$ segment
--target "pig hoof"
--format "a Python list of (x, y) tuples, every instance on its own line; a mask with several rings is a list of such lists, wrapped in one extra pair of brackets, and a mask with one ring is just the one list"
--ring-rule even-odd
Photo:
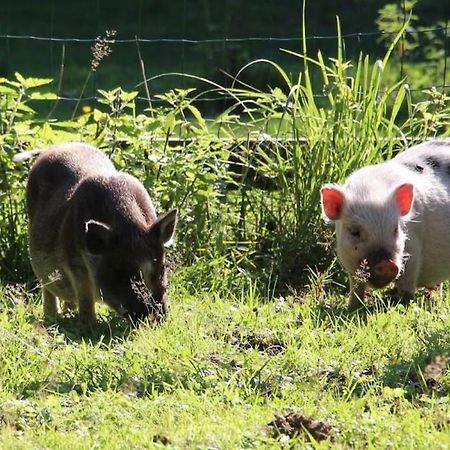
[(364, 304), (359, 300), (355, 299), (352, 299), (349, 303), (347, 307), (347, 311), (352, 312), (359, 310), (363, 308), (364, 308)]
[(413, 300), (414, 296), (410, 294), (404, 294), (400, 296), (400, 299), (399, 304), (403, 305), (406, 307), (408, 307), (412, 300)]

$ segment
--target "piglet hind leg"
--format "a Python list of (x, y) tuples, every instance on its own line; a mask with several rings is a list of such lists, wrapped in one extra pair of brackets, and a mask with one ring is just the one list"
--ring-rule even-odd
[(401, 290), (398, 291), (399, 297), (399, 303), (405, 306), (408, 306), (414, 298), (414, 293), (412, 293), (409, 291), (399, 291)]
[(425, 296), (428, 301), (432, 301), (442, 297), (443, 293), (443, 287), (442, 283), (434, 286), (427, 286), (425, 289)]
[(64, 313), (74, 311), (77, 309), (77, 304), (73, 301), (67, 300), (63, 300), (62, 305), (62, 309)]

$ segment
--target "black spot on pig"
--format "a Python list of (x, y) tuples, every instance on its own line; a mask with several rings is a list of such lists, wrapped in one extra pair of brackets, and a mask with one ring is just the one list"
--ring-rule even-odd
[(434, 169), (441, 167), (439, 161), (432, 157), (427, 157), (425, 161), (427, 165)]
[[(408, 169), (414, 171), (418, 173), (422, 173), (424, 171), (424, 167), (422, 165), (410, 163), (405, 163), (407, 164), (404, 164)], [(450, 166), (449, 169), (450, 171)]]
[(444, 140), (433, 140), (433, 141), (429, 143), (434, 146), (449, 146), (450, 144), (450, 140), (446, 139), (442, 139)]

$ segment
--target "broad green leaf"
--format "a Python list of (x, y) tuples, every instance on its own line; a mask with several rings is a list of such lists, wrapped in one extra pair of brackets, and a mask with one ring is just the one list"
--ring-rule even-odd
[(164, 131), (165, 129), (168, 133), (172, 133), (176, 125), (176, 121), (175, 114), (172, 112), (168, 114), (167, 115), (164, 121), (163, 125)]
[(10, 96), (17, 95), (18, 93), (19, 92), (15, 89), (5, 86), (0, 85), (0, 93), (3, 94)]
[(20, 87), (20, 83), (10, 80), (7, 79), (3, 77), (1, 77), (0, 80), (0, 84), (6, 84), (17, 87)]
[(98, 122), (102, 121), (105, 117), (106, 114), (101, 111), (97, 109), (94, 109), (93, 114), (94, 121)]
[(48, 92), (49, 93), (34, 92), (30, 94), (30, 99), (33, 100), (57, 100), (58, 98), (58, 96), (56, 94)]
[(133, 100), (137, 97), (138, 93), (137, 91), (133, 91), (129, 92), (122, 92), (120, 96), (123, 101), (128, 102), (132, 101)]
[(203, 118), (200, 111), (193, 105), (191, 104), (189, 104), (187, 108), (193, 115), (201, 126), (203, 128), (207, 127), (206, 126), (205, 120)]
[(32, 114), (35, 114), (35, 111), (31, 108), (25, 104), (23, 103), (21, 103), (17, 105), (17, 110), (20, 111)]
[(45, 122), (40, 129), (39, 132), (40, 137), (46, 141), (50, 142), (54, 140), (55, 134), (51, 126), (48, 122)]
[(32, 77), (28, 78), (24, 78), (20, 73), (16, 72), (15, 74), (16, 78), (25, 89), (35, 88), (36, 87), (49, 84), (54, 80), (50, 78), (34, 78)]

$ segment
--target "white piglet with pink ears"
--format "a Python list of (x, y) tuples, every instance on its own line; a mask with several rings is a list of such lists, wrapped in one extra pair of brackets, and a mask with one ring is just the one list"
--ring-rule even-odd
[(431, 288), (450, 278), (450, 140), (434, 140), (412, 147), (401, 153), (391, 160), (377, 165), (368, 166), (358, 170), (348, 177), (343, 186), (328, 184), (321, 188), (321, 202), (324, 215), (335, 223), (338, 258), (350, 277), (350, 290), (349, 309), (355, 309), (362, 306), (367, 288), (383, 288), (395, 280), (401, 301), (406, 304), (413, 298), (417, 287)]

